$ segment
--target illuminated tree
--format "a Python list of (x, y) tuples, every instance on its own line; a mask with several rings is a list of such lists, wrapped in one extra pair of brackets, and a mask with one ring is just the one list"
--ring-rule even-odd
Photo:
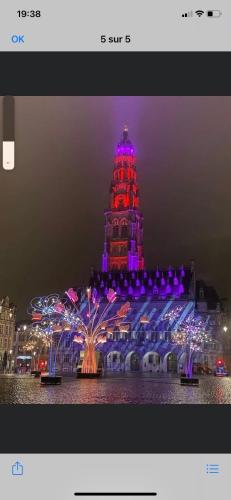
[[(33, 353), (34, 355), (34, 370), (37, 367), (38, 370), (40, 356), (44, 348), (48, 350), (50, 347), (51, 341), (51, 337), (40, 329), (38, 325), (34, 325), (31, 331), (29, 338), (25, 342), (22, 347), (24, 352)], [(36, 363), (36, 359), (37, 357), (37, 361)]]
[(47, 297), (36, 298), (32, 300), (30, 309), (36, 330), (46, 336), (50, 341), (50, 358), (49, 369), (50, 373), (54, 372), (52, 360), (53, 360), (52, 349), (53, 351), (53, 333), (60, 333), (60, 339), (56, 350), (54, 359), (56, 360), (57, 352), (63, 335), (67, 332), (73, 332), (73, 341), (83, 346), (84, 352), (84, 357), (81, 372), (87, 374), (92, 374), (97, 373), (96, 348), (98, 345), (107, 341), (107, 328), (116, 324), (122, 324), (123, 320), (131, 308), (129, 302), (124, 303), (113, 315), (108, 316), (111, 306), (116, 300), (116, 292), (110, 288), (107, 294), (107, 302), (100, 300), (91, 288), (86, 289), (86, 294), (82, 299), (73, 288), (70, 288), (63, 297), (57, 294), (47, 296)]
[(194, 312), (181, 324), (181, 330), (179, 331), (173, 332), (171, 336), (172, 342), (182, 347), (183, 352), (185, 352), (185, 365), (184, 370), (187, 377), (192, 377), (193, 367), (193, 361), (194, 353), (199, 352), (203, 352), (205, 348), (205, 344), (213, 341), (212, 337), (206, 330), (206, 321), (202, 320), (201, 316), (196, 316)]

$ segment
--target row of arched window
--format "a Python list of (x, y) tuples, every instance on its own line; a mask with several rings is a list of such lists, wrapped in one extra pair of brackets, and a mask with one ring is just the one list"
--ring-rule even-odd
[(115, 218), (114, 220), (113, 218), (112, 224), (113, 228), (112, 235), (113, 238), (117, 238), (121, 237), (122, 238), (126, 238), (128, 235), (128, 223), (127, 219), (123, 218), (124, 219), (119, 219)]
[(123, 168), (117, 169), (114, 172), (114, 180), (122, 181), (127, 180), (136, 180), (136, 173), (134, 169), (132, 168), (126, 168), (128, 169), (121, 167)]

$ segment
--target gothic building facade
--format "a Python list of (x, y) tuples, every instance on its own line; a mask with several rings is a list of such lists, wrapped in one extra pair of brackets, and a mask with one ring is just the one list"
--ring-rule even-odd
[(0, 371), (12, 371), (14, 363), (14, 358), (13, 349), (15, 337), (15, 306), (10, 303), (9, 297), (5, 297), (0, 300)]
[[(215, 290), (197, 279), (194, 263), (176, 268), (170, 267), (163, 269), (157, 265), (154, 269), (146, 269), (144, 263), (143, 238), (143, 216), (139, 207), (140, 203), (136, 164), (135, 149), (128, 136), (128, 130), (125, 126), (121, 139), (116, 149), (110, 192), (109, 207), (104, 214), (104, 242), (101, 271), (92, 271), (89, 284), (102, 299), (107, 295), (109, 288), (113, 288), (117, 294), (117, 301), (110, 308), (117, 308), (119, 302), (130, 301), (131, 309), (126, 319), (127, 324), (123, 326), (123, 331), (119, 328), (108, 331), (108, 341), (99, 347), (102, 363), (105, 371), (121, 372), (126, 371), (168, 372), (179, 373), (183, 371), (185, 359), (185, 349), (172, 340), (174, 333), (184, 331), (193, 320), (197, 326), (201, 324), (209, 336), (209, 342), (205, 341), (202, 349), (195, 352), (193, 359), (194, 371), (212, 371), (215, 367), (216, 359), (220, 354), (220, 347), (217, 336), (223, 321), (221, 303)], [(57, 356), (57, 368), (63, 372), (75, 373), (81, 354), (81, 347), (74, 343), (71, 332), (65, 335)], [(60, 343), (57, 337), (56, 344)]]

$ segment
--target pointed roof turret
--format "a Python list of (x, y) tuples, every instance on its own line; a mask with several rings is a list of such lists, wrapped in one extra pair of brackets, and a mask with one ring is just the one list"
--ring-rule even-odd
[(117, 147), (116, 154), (129, 155), (130, 155), (134, 156), (135, 150), (135, 149), (132, 143), (128, 137), (128, 127), (129, 126), (125, 125), (123, 131), (122, 139), (121, 140), (118, 144)]
[(124, 125), (123, 134), (123, 142), (127, 142), (128, 140), (128, 126), (126, 125)]

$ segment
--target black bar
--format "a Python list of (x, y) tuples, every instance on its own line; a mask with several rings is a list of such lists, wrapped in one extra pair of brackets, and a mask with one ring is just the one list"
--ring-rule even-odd
[(92, 493), (86, 492), (77, 492), (73, 494), (76, 496), (137, 496), (135, 497), (142, 496), (157, 496), (157, 493), (155, 492), (90, 492)]
[[(17, 52), (0, 52), (0, 66), (1, 70), (0, 87), (0, 95), (57, 95), (104, 95), (114, 96), (125, 95), (200, 95), (230, 95), (231, 81), (231, 75), (230, 68), (231, 56), (230, 52), (75, 52)], [(135, 70), (135, 78), (121, 78), (123, 74), (133, 74)], [(16, 73), (21, 75), (16, 78)]]
[(14, 109), (14, 97), (9, 95), (3, 97), (3, 141), (14, 141), (15, 139), (15, 126)]
[[(231, 405), (166, 405), (53, 405), (12, 405), (0, 404), (1, 426), (12, 430), (1, 434), (1, 453), (21, 454), (26, 453), (116, 453), (207, 453), (231, 453), (231, 440), (227, 431), (230, 427), (231, 415)], [(25, 439), (28, 434), (28, 422), (32, 422), (36, 432), (36, 440)], [(73, 433), (77, 420), (80, 428), (88, 429), (88, 440), (83, 432)], [(68, 415), (68, 424), (64, 432), (60, 432), (60, 422), (65, 422)], [(112, 430), (112, 422), (117, 422), (113, 427), (113, 440), (109, 440), (108, 436)], [(152, 429), (156, 429), (155, 440), (150, 439), (150, 433)], [(41, 422), (52, 422), (52, 426), (42, 426)], [(95, 425), (91, 422), (97, 422), (97, 433)], [(17, 427), (20, 421), (20, 433)], [(174, 431), (172, 425), (174, 421)]]

